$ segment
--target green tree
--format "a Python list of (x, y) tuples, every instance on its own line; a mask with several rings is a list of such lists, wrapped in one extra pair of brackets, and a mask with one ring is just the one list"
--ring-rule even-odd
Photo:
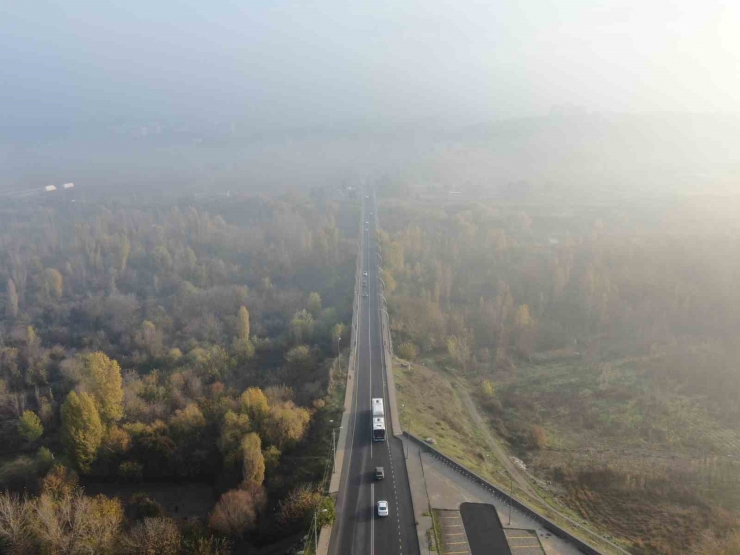
[(190, 442), (197, 441), (206, 425), (206, 420), (198, 405), (194, 403), (190, 403), (183, 409), (178, 409), (170, 420), (170, 425), (174, 433), (174, 437), (184, 442)]
[(265, 470), (265, 462), (261, 447), (261, 440), (258, 434), (254, 433), (249, 433), (241, 441), (243, 469), (243, 477), (245, 482), (253, 484), (260, 485), (264, 482)]
[(43, 426), (38, 416), (32, 411), (27, 410), (23, 412), (18, 425), (18, 432), (25, 440), (31, 443), (40, 438), (43, 433)]
[(296, 375), (300, 375), (305, 372), (311, 369), (313, 365), (313, 359), (310, 348), (306, 345), (298, 345), (289, 350), (286, 355), (285, 358), (290, 368)]
[(418, 350), (415, 344), (409, 341), (407, 341), (400, 344), (397, 348), (398, 356), (404, 359), (409, 360), (414, 360), (418, 354)]
[(6, 308), (6, 316), (9, 318), (15, 318), (18, 314), (19, 307), (18, 296), (15, 283), (12, 278), (8, 278), (7, 283)]
[(152, 357), (157, 357), (162, 353), (163, 345), (163, 335), (161, 331), (156, 328), (155, 324), (150, 321), (146, 320), (142, 323), (141, 328), (137, 337), (137, 341), (147, 352)]
[(88, 393), (82, 392), (78, 395), (75, 391), (71, 391), (61, 408), (62, 422), (62, 438), (70, 455), (76, 463), (78, 468), (83, 472), (89, 471), (91, 465), (95, 460), (97, 451), (103, 439), (104, 429), (94, 400)]
[(46, 268), (39, 278), (39, 287), (43, 295), (47, 298), (60, 299), (63, 293), (63, 278), (61, 274), (58, 270), (51, 268)]
[(296, 344), (300, 344), (304, 341), (308, 340), (312, 337), (314, 325), (314, 319), (311, 313), (305, 310), (303, 310), (296, 313), (290, 324), (291, 334)]
[(483, 394), (487, 399), (491, 399), (495, 397), (495, 388), (493, 382), (487, 379), (482, 381), (482, 390)]
[(267, 397), (261, 389), (256, 387), (245, 390), (240, 397), (240, 410), (246, 413), (252, 421), (258, 424), (265, 418), (269, 410), (269, 406)]
[(250, 337), (250, 315), (248, 310), (245, 306), (241, 306), (238, 311), (237, 318), (236, 335), (237, 339), (241, 342), (249, 341)]
[(270, 445), (267, 449), (263, 451), (263, 456), (265, 464), (265, 469), (267, 473), (273, 472), (278, 466), (281, 453), (274, 445)]
[(313, 316), (317, 318), (322, 309), (322, 301), (320, 295), (316, 292), (310, 292), (307, 303), (307, 309), (309, 313)]
[(124, 271), (131, 251), (130, 243), (127, 236), (123, 234), (119, 236), (117, 244), (115, 246), (114, 257), (116, 269), (120, 271)]
[(230, 410), (224, 416), (219, 445), (224, 458), (224, 462), (226, 466), (232, 466), (237, 463), (241, 454), (240, 449), (242, 440), (251, 430), (250, 417), (246, 414), (238, 414)]
[(83, 383), (87, 391), (93, 396), (100, 415), (104, 422), (117, 422), (123, 417), (123, 397), (122, 380), (120, 367), (117, 361), (111, 359), (102, 352), (97, 352), (77, 356), (83, 367)]
[(326, 497), (317, 489), (308, 485), (302, 485), (292, 490), (280, 503), (278, 518), (282, 525), (289, 527), (306, 526), (316, 514), (319, 518), (318, 526), (331, 523), (334, 519), (335, 513), (333, 503), (330, 498)]
[(310, 413), (305, 409), (296, 406), (293, 402), (287, 401), (270, 407), (269, 414), (265, 422), (262, 427), (264, 431), (264, 437), (267, 443), (274, 445), (281, 451), (293, 446), (303, 438), (308, 426), (310, 419)]

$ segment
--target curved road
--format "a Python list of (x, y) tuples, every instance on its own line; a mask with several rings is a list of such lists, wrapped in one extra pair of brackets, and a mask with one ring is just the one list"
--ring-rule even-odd
[[(364, 218), (369, 224), (363, 227), (363, 262), (361, 271), (369, 273), (362, 278), (369, 284), (362, 290), (368, 292), (369, 297), (360, 297), (358, 323), (357, 368), (352, 404), (343, 469), (336, 505), (337, 513), (329, 548), (330, 555), (388, 555), (403, 554), (416, 555), (420, 552), (401, 440), (391, 434), (390, 412), (382, 356), (382, 337), (380, 328), (375, 229), (375, 218), (368, 215), (376, 210), (373, 196), (364, 202)], [(388, 441), (374, 443), (371, 438), (371, 398), (384, 398)], [(377, 517), (375, 506), (378, 500), (388, 500), (390, 513), (388, 517)], [(386, 479), (379, 481), (373, 480), (375, 466), (384, 466)]]

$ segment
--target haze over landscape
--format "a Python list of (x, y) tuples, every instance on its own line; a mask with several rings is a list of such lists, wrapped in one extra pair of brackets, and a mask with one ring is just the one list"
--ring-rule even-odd
[(719, 0), (359, 1), (87, 2), (0, 2), (0, 493), (0, 553), (387, 555), (445, 553), (657, 555), (729, 555), (740, 553), (740, 348), (740, 223), (740, 3)]

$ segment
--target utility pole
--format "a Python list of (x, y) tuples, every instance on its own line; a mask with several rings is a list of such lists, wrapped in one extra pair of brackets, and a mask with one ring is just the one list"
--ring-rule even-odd
[(336, 473), (336, 453), (335, 434), (335, 430), (336, 429), (332, 428), (332, 434), (333, 454), (333, 462), (332, 466), (333, 468), (332, 473)]
[(341, 362), (340, 355), (339, 344), (341, 340), (341, 336), (337, 336), (336, 339), (336, 346), (337, 356), (336, 365), (338, 369), (341, 369)]
[(511, 524), (511, 514), (513, 498), (513, 476), (510, 472), (510, 492), (509, 505), (508, 526), (512, 525)]
[[(408, 445), (410, 438), (409, 433), (410, 435), (410, 421), (409, 424), (409, 428), (407, 431), (407, 436), (406, 441), (404, 447), (404, 451), (405, 459), (408, 459), (409, 448)], [(402, 417), (405, 416), (405, 405), (401, 403)]]

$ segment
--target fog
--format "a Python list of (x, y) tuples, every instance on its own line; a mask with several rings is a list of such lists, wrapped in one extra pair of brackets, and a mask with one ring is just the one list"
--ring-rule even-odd
[(738, 27), (740, 7), (732, 2), (679, 0), (590, 2), (583, 0), (524, 2), (505, 1), (321, 2), (142, 2), (95, 3), (76, 0), (64, 2), (4, 2), (0, 12), (0, 117), (4, 121), (93, 121), (110, 118), (236, 119), (255, 126), (311, 125), (350, 121), (383, 122), (403, 120), (476, 121), (545, 114), (554, 106), (569, 105), (592, 111), (666, 111), (720, 112), (737, 110), (740, 87)]
[[(487, 181), (484, 171), (498, 171), (497, 179), (608, 179), (623, 184), (624, 156), (634, 160), (629, 179), (653, 171), (653, 181), (722, 174), (721, 181), (737, 169), (737, 161), (724, 145), (736, 140), (740, 74), (738, 70), (740, 7), (730, 2), (608, 0), (595, 5), (585, 0), (553, 2), (444, 2), (437, 0), (405, 2), (157, 2), (93, 3), (73, 0), (66, 2), (4, 2), (0, 8), (0, 188), (28, 187), (66, 180), (129, 186), (159, 184), (238, 186), (259, 178), (264, 186), (309, 184), (327, 178), (350, 179), (362, 172), (392, 172), (400, 164), (408, 177), (421, 163), (428, 173), (459, 175), (455, 150), (466, 149), (462, 162), (468, 183)], [(574, 136), (566, 119), (581, 121)], [(481, 162), (472, 170), (465, 159)]]

